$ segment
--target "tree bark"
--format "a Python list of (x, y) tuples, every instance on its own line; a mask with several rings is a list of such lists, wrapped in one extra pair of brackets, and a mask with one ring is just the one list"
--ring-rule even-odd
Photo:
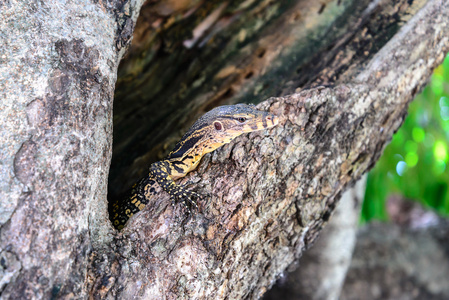
[(69, 1), (65, 4), (55, 0), (45, 1), (23, 1), (8, 0), (0, 2), (0, 115), (1, 142), (0, 147), (0, 254), (1, 272), (0, 289), (2, 299), (46, 298), (82, 298), (86, 296), (87, 257), (95, 243), (102, 243), (107, 237), (107, 179), (112, 147), (112, 104), (118, 65), (132, 34), (132, 26), (137, 17), (142, 1)]
[[(112, 92), (115, 85), (117, 65), (127, 46), (141, 2), (78, 2), (63, 6), (53, 1), (28, 5), (12, 1), (2, 3), (1, 242), (2, 298), (259, 298), (283, 270), (301, 255), (314, 240), (329, 217), (345, 187), (356, 180), (373, 165), (404, 118), (408, 105), (449, 49), (449, 2), (431, 0), (391, 38), (385, 34), (381, 50), (372, 42), (368, 55), (350, 55), (363, 31), (341, 35), (340, 43), (323, 55), (314, 76), (306, 77), (299, 69), (299, 76), (294, 61), (283, 61), (284, 65), (293, 65), (296, 68), (292, 75), (279, 78), (262, 94), (256, 85), (274, 79), (261, 76), (249, 86), (259, 91), (259, 96), (274, 92), (285, 97), (272, 98), (258, 105), (280, 116), (280, 124), (268, 132), (251, 133), (205, 157), (197, 170), (181, 181), (207, 197), (200, 204), (200, 212), (188, 217), (180, 207), (172, 207), (165, 193), (129, 222), (122, 234), (112, 229), (107, 215), (106, 183), (111, 155)], [(300, 40), (301, 34), (285, 40), (269, 39), (263, 55), (255, 51), (255, 56), (267, 57), (268, 64), (273, 64), (296, 54), (291, 51)], [(245, 77), (248, 73), (226, 73), (222, 68), (215, 80), (225, 80), (210, 103), (204, 100), (204, 90), (194, 96), (202, 99), (187, 103), (194, 107), (223, 103), (219, 93), (226, 84), (233, 84), (226, 75)], [(381, 7), (381, 0), (362, 10), (365, 21), (375, 18), (373, 7)], [(291, 94), (308, 83), (333, 82), (333, 87), (316, 87)], [(268, 27), (265, 37), (276, 37), (275, 27)], [(282, 45), (289, 54), (276, 52), (276, 45)], [(377, 37), (364, 33), (365, 40), (374, 41)], [(177, 114), (171, 115), (173, 108), (164, 111), (172, 120)], [(234, 101), (252, 93), (241, 93)], [(257, 49), (257, 44), (250, 44), (249, 49)]]

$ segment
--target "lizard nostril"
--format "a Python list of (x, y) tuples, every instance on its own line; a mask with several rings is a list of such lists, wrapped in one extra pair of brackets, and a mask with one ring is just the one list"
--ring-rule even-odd
[(266, 119), (271, 122), (273, 126), (277, 125), (279, 121), (278, 117), (275, 115), (268, 115)]

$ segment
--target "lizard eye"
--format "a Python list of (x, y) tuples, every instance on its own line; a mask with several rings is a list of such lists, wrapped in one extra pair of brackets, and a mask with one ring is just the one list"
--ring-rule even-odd
[(222, 125), (221, 123), (217, 121), (218, 122), (215, 122), (213, 123), (215, 128), (217, 131), (221, 131), (222, 129)]
[(240, 123), (244, 123), (246, 120), (247, 119), (243, 117), (239, 117), (238, 120)]

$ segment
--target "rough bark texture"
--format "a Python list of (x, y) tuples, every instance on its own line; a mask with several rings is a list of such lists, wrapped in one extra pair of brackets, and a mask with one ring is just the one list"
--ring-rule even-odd
[[(232, 101), (251, 96), (279, 95), (290, 93), (307, 82), (335, 82), (335, 87), (319, 87), (263, 102), (259, 107), (273, 112), (281, 118), (280, 125), (268, 132), (254, 133), (240, 138), (205, 158), (198, 170), (180, 182), (194, 184), (196, 190), (207, 196), (198, 215), (186, 216), (180, 207), (173, 208), (165, 194), (132, 220), (123, 233), (116, 233), (107, 219), (106, 181), (111, 154), (112, 96), (118, 62), (129, 40), (141, 2), (70, 2), (62, 5), (54, 1), (27, 3), (12, 0), (1, 3), (1, 109), (1, 229), (0, 244), (2, 273), (1, 288), (3, 298), (37, 297), (152, 298), (259, 298), (282, 272), (313, 242), (330, 215), (342, 191), (375, 163), (383, 147), (401, 123), (409, 102), (424, 84), (449, 49), (449, 2), (433, 0), (399, 30), (401, 19), (393, 20), (394, 28), (379, 28), (378, 35), (341, 28), (342, 42), (320, 56), (314, 73), (306, 81), (301, 64), (291, 58), (301, 54), (293, 50), (310, 31), (295, 35), (295, 9), (267, 26), (263, 51), (258, 52), (258, 42), (238, 48), (252, 54), (252, 59), (263, 58), (273, 69), (253, 69), (262, 75), (241, 89), (253, 92), (240, 94)], [(199, 89), (194, 98), (204, 100), (186, 101), (188, 106), (205, 108), (228, 101), (225, 86), (235, 84), (234, 77), (245, 78), (250, 73), (230, 72), (246, 57), (237, 55), (232, 60), (218, 66), (196, 79), (210, 78), (225, 82), (220, 88), (200, 80), (190, 84)], [(321, 12), (316, 32), (332, 14), (325, 7), (307, 15), (307, 1), (299, 1), (292, 6), (305, 5), (303, 25)], [(374, 22), (376, 9), (382, 7), (382, 1), (375, 1), (350, 25)], [(149, 134), (147, 125), (142, 132), (129, 126), (130, 140), (134, 142)], [(171, 125), (177, 123), (176, 105), (164, 112)], [(395, 17), (402, 6), (412, 1), (398, 1), (389, 8)], [(175, 96), (166, 97), (167, 85), (158, 90), (169, 108)], [(182, 82), (174, 79), (172, 89), (182, 95)], [(179, 125), (168, 126), (172, 129), (184, 126), (190, 116), (184, 115)], [(164, 102), (157, 102), (146, 114), (157, 112)], [(339, 1), (329, 1), (328, 6), (338, 8)], [(358, 47), (360, 40), (369, 42)], [(270, 1), (261, 1), (269, 7)]]
[[(317, 300), (327, 300), (339, 299), (340, 293), (344, 283), (347, 271), (350, 265), (356, 240), (356, 236), (359, 224), (361, 206), (365, 193), (366, 181), (367, 175), (364, 175), (352, 188), (347, 190), (342, 196), (329, 222), (320, 234), (315, 244), (307, 251), (303, 255), (296, 266), (292, 265), (289, 269), (297, 269), (289, 273), (285, 272), (272, 289), (264, 295), (264, 300), (276, 299)], [(363, 295), (359, 295), (359, 299), (363, 299)]]
[(138, 16), (139, 1), (75, 1), (63, 3), (56, 1), (20, 1), (9, 0), (0, 2), (0, 130), (1, 134), (0, 151), (0, 260), (2, 273), (0, 287), (2, 299), (86, 297), (87, 254), (92, 250), (92, 244), (103, 235), (96, 229), (99, 222), (104, 226), (107, 219), (107, 178), (111, 155), (112, 137), (112, 103), (118, 65), (125, 46), (130, 37), (129, 27)]

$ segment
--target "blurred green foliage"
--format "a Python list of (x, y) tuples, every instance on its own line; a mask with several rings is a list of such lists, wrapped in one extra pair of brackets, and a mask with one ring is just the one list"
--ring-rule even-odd
[(427, 87), (415, 99), (410, 105), (407, 117), (402, 126), (394, 136), (391, 142), (386, 148), (381, 158), (369, 174), (364, 202), (362, 210), (362, 222), (368, 221), (372, 219), (389, 220), (386, 211), (386, 201), (388, 196), (392, 194), (399, 194), (406, 198), (417, 201), (443, 215), (449, 215), (449, 191), (448, 187), (449, 181), (449, 54), (441, 65), (436, 69)]

